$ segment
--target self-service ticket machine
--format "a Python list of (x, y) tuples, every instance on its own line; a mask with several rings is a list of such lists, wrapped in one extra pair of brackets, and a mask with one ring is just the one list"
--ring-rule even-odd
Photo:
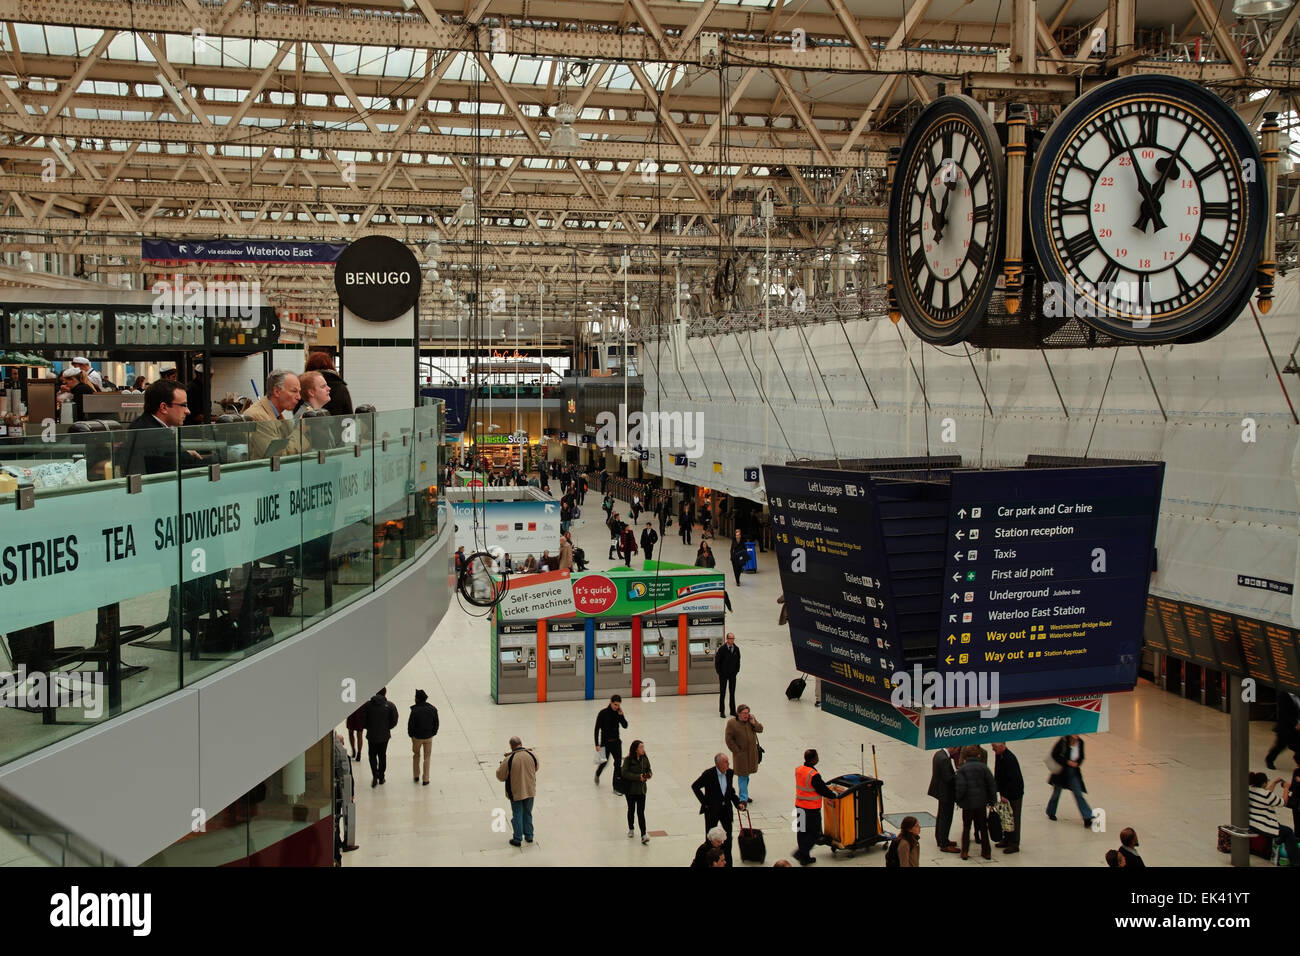
[(498, 626), (495, 699), (497, 703), (537, 702), (537, 622), (500, 622)]
[(595, 657), (593, 698), (598, 700), (607, 698), (613, 694), (639, 694), (639, 689), (632, 689), (632, 628), (630, 620), (598, 620), (594, 621), (594, 639)]
[(547, 661), (547, 685), (546, 694), (547, 700), (576, 700), (585, 698), (585, 621), (578, 619), (549, 619), (547, 623)]
[(721, 615), (688, 615), (687, 662), (688, 671), (687, 676), (688, 693), (714, 693), (717, 687), (717, 676), (714, 662), (717, 651), (725, 641), (725, 617)]
[(642, 683), (648, 678), (655, 680), (654, 693), (658, 696), (678, 695), (679, 691), (678, 676), (678, 620), (676, 616), (671, 618), (657, 619), (646, 617), (641, 621)]

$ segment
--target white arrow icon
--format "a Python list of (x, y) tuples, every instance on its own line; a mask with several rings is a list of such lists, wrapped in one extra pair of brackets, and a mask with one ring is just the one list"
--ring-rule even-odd
[(544, 507), (544, 513), (549, 515), (554, 513), (556, 507), (552, 504), (546, 504)]
[(955, 603), (959, 601), (961, 597), (956, 593), (952, 593), (950, 600)]
[(961, 561), (963, 556), (961, 552), (959, 551), (954, 553), (954, 559), (957, 561)]
[(959, 531), (955, 533), (955, 538), (959, 540), (963, 539), (965, 537), (965, 533), (959, 530)]
[(949, 623), (956, 623), (957, 619), (957, 614), (949, 614)]
[(959, 582), (961, 579), (961, 573), (954, 573), (953, 578), (954, 582)]
[(961, 508), (963, 509), (959, 509), (958, 514), (959, 518), (964, 519), (967, 513), (965, 508)]

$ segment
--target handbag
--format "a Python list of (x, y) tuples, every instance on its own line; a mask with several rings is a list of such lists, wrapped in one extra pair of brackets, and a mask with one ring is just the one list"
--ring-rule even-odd
[(595, 765), (602, 765), (607, 761), (608, 757), (605, 746), (602, 746), (595, 751), (594, 757), (595, 757), (594, 761)]
[(996, 806), (989, 806), (987, 816), (987, 824), (988, 836), (992, 841), (1001, 842), (1004, 840), (1004, 831), (1000, 817), (996, 810)]
[(1015, 823), (1013, 809), (1011, 803), (1006, 800), (1002, 800), (994, 806), (995, 812), (1001, 823), (1002, 831), (1006, 834), (1015, 832)]
[(1051, 754), (1044, 758), (1045, 765), (1051, 775), (1055, 776), (1063, 772), (1064, 768), (1061, 764), (1057, 762)]
[(758, 756), (757, 763), (760, 764), (762, 763), (764, 753), (765, 753), (764, 749), (760, 743), (758, 746)]

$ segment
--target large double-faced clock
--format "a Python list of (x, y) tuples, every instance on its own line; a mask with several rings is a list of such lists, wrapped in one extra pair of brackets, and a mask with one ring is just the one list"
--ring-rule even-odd
[(1033, 167), (1030, 194), (1030, 231), (1043, 285), (1044, 313), (1073, 315), (1105, 333), (1130, 341), (1201, 340), (1229, 325), (1247, 301), (1264, 241), (1266, 209), (1262, 166), (1257, 142), (1233, 110), (1203, 87), (1174, 77), (1134, 76), (1114, 80), (1090, 91), (1065, 110), (1047, 132)]
[(966, 96), (943, 96), (930, 103), (909, 131), (899, 155), (890, 196), (888, 256), (895, 303), (913, 332), (926, 342), (943, 345), (963, 340), (984, 317), (1002, 266), (1005, 166), (1000, 139), (984, 108)]

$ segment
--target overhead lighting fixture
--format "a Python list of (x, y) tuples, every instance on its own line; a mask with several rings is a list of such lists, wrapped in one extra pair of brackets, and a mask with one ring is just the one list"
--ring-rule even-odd
[(461, 191), (462, 204), (456, 212), (454, 219), (462, 223), (469, 224), (478, 218), (475, 200), (475, 194), (473, 188), (469, 186), (464, 186)]
[(557, 125), (551, 133), (547, 151), (563, 155), (574, 155), (582, 150), (582, 141), (572, 124), (577, 119), (578, 111), (573, 105), (562, 101), (556, 108), (556, 117)]
[(71, 162), (67, 154), (59, 145), (56, 139), (49, 139), (49, 145), (51, 150), (67, 169), (75, 175), (77, 171)]
[(401, 3), (404, 10), (409, 11), (413, 10), (415, 6), (415, 0), (401, 0)]
[(430, 240), (426, 245), (423, 250), (425, 258), (431, 263), (436, 263), (442, 254), (441, 245), (436, 237)]
[(183, 115), (190, 115), (190, 111), (176, 87), (160, 72), (156, 74), (155, 78), (163, 90), (174, 103)]
[(1241, 18), (1269, 18), (1286, 13), (1294, 6), (1294, 0), (1235, 0), (1232, 9), (1234, 16)]
[(436, 267), (431, 267), (426, 271), (425, 276), (426, 280), (432, 285), (440, 281), (440, 275)]

